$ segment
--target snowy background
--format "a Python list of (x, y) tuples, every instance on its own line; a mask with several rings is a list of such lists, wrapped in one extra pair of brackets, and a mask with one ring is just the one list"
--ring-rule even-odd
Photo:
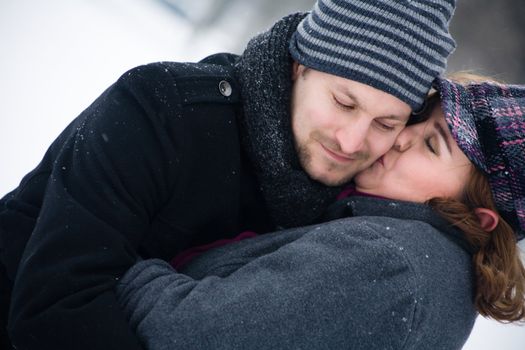
[[(0, 0), (0, 196), (17, 186), (22, 176), (36, 166), (49, 144), (69, 122), (85, 108), (125, 71), (140, 64), (163, 60), (194, 61), (214, 52), (229, 51), (240, 53), (248, 38), (265, 28), (284, 14), (309, 9), (314, 1), (224, 0)], [(525, 35), (521, 22), (525, 15), (525, 1), (461, 0), (452, 25), (452, 31), (458, 43), (458, 49), (449, 62), (449, 70), (474, 69), (507, 81), (525, 83)], [(464, 350), (523, 350), (525, 346), (525, 327), (504, 325), (480, 318)]]

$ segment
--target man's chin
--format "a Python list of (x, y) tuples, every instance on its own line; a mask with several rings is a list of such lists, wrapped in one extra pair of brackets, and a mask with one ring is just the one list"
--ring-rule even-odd
[(323, 173), (325, 174), (311, 174), (310, 177), (316, 181), (326, 186), (333, 187), (344, 185), (350, 182), (355, 174), (351, 173), (353, 174), (338, 175), (331, 173), (327, 173), (329, 174)]
[(308, 175), (312, 179), (326, 186), (334, 187), (346, 184), (350, 182), (360, 169), (344, 169), (343, 167), (337, 166), (331, 163), (321, 162), (313, 162), (311, 157), (306, 157), (304, 153), (298, 152), (304, 156), (299, 158), (303, 169)]

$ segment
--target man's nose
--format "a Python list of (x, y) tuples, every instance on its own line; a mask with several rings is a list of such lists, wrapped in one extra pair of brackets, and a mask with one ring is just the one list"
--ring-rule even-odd
[(339, 144), (341, 151), (346, 154), (352, 154), (357, 153), (362, 151), (364, 147), (366, 142), (366, 138), (370, 127), (370, 121), (363, 117), (354, 117), (353, 120), (347, 123), (342, 127), (336, 131), (336, 138)]

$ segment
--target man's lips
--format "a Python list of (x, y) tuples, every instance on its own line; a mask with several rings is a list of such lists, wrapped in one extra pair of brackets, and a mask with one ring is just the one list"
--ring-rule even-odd
[(346, 163), (354, 161), (355, 159), (339, 153), (335, 152), (330, 149), (326, 147), (320, 142), (319, 143), (321, 146), (329, 155), (330, 156), (337, 161), (342, 163)]

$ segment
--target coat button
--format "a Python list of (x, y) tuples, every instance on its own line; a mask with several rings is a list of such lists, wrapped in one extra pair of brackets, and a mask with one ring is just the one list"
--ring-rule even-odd
[(226, 97), (229, 97), (232, 93), (232, 89), (231, 84), (227, 81), (223, 80), (219, 82), (219, 90), (222, 95)]

